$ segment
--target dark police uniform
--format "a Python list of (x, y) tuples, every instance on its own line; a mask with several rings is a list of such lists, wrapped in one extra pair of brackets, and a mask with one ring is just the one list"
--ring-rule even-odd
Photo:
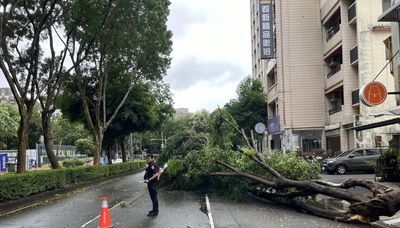
[[(148, 190), (152, 201), (153, 206), (153, 210), (149, 213), (153, 213), (158, 214), (158, 202), (157, 193), (156, 189), (159, 183), (158, 178), (155, 178), (153, 179), (147, 183), (148, 186)], [(149, 179), (155, 174), (159, 172), (159, 168), (155, 162), (153, 161), (152, 161), (148, 163), (145, 174), (144, 179)]]

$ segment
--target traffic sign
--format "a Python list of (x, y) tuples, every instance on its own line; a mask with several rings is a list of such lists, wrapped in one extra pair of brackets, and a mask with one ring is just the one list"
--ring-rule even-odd
[(361, 102), (365, 105), (370, 107), (375, 106), (382, 104), (385, 100), (387, 96), (387, 92), (386, 88), (382, 83), (373, 81), (367, 84), (362, 87), (359, 92), (359, 97)]

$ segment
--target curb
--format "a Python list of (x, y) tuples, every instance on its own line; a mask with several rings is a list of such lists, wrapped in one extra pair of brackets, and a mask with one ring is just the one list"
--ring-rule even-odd
[(111, 182), (122, 177), (138, 173), (143, 171), (145, 169), (139, 169), (139, 170), (127, 173), (114, 175), (109, 177), (96, 180), (68, 185), (66, 188), (42, 192), (37, 194), (14, 200), (2, 202), (0, 204), (0, 218), (6, 216), (20, 212), (30, 208), (37, 207), (62, 198), (67, 197), (71, 194), (75, 194), (75, 191), (82, 188), (89, 189)]

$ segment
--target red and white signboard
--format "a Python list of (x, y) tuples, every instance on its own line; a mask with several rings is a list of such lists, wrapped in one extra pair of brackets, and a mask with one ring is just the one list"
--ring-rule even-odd
[(361, 102), (365, 105), (370, 107), (375, 106), (382, 104), (385, 100), (387, 96), (387, 92), (386, 88), (382, 83), (373, 81), (367, 84), (362, 87), (359, 92), (359, 97)]

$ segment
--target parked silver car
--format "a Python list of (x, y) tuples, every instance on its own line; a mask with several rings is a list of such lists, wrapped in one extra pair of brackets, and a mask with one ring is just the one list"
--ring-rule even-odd
[(339, 174), (344, 174), (348, 171), (373, 171), (375, 166), (377, 160), (381, 154), (380, 149), (376, 148), (359, 148), (357, 149), (349, 150), (342, 153), (335, 158), (325, 159), (321, 162), (321, 169), (327, 173), (332, 174), (336, 172)]

